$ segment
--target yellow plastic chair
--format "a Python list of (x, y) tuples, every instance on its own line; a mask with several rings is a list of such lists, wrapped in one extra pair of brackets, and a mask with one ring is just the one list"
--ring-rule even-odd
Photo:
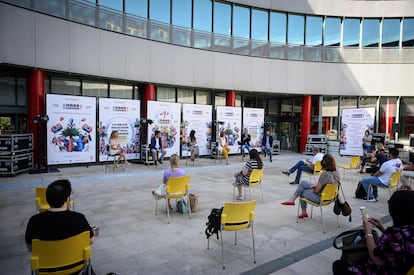
[[(249, 180), (249, 185), (243, 185), (244, 187), (244, 198), (246, 198), (246, 189), (249, 189), (250, 195), (250, 199), (253, 200), (251, 188), (253, 187), (260, 186), (262, 196), (262, 200), (264, 204), (264, 198), (261, 181), (262, 181), (263, 175), (263, 168), (259, 169), (253, 169), (250, 175)], [(237, 187), (235, 186), (234, 185), (233, 192), (233, 198), (235, 198), (235, 191)]]
[[(398, 188), (398, 186), (400, 182), (401, 175), (401, 171), (397, 171), (393, 173), (390, 179), (389, 184), (387, 187), (377, 186), (378, 187), (384, 188), (389, 190), (390, 198), (392, 194), (392, 190)], [(367, 189), (372, 191), (372, 186), (370, 183)], [(367, 201), (369, 198), (369, 196), (367, 196)]]
[(414, 264), (411, 269), (408, 271), (406, 275), (414, 275)]
[[(36, 213), (40, 213), (46, 211), (50, 208), (50, 206), (47, 201), (46, 197), (46, 193), (47, 187), (37, 187), (35, 188), (36, 194)], [(68, 205), (68, 209), (70, 210), (74, 210), (74, 201), (71, 199)]]
[(303, 173), (310, 175), (310, 182), (312, 182), (312, 179), (319, 176), (321, 173), (322, 175), (323, 169), (321, 163), (321, 161), (317, 161), (314, 165), (313, 173), (308, 173), (310, 172), (303, 171)]
[[(315, 202), (303, 197), (300, 197), (300, 200), (304, 201), (309, 204), (311, 205), (311, 219), (313, 215), (313, 206), (318, 207), (320, 207), (320, 210), (322, 219), (323, 227), (323, 233), (326, 233), (326, 231), (322, 207), (325, 206), (329, 205), (335, 201), (335, 199), (338, 195), (339, 184), (337, 183), (329, 183), (324, 186), (321, 192), (320, 201), (321, 202)], [(300, 208), (300, 203), (298, 203), (297, 222), (298, 224), (299, 219), (298, 219)], [(338, 215), (336, 215), (338, 228), (340, 227)]]
[(32, 274), (49, 274), (60, 275), (76, 273), (83, 270), (86, 272), (90, 267), (91, 254), (90, 237), (90, 231), (86, 231), (75, 236), (61, 240), (49, 241), (40, 240), (36, 239), (32, 240), (32, 245), (31, 266)]
[[(255, 253), (254, 232), (253, 224), (255, 213), (256, 200), (252, 201), (242, 202), (226, 202), (223, 208), (221, 218), (221, 226), (220, 235), (221, 241), (222, 255), (223, 269), (225, 269), (224, 252), (224, 247), (223, 236), (222, 231), (235, 231), (235, 245), (237, 245), (237, 231), (251, 227), (253, 250), (253, 255), (254, 263), (256, 263)], [(209, 237), (207, 249), (209, 249)]]
[[(350, 164), (348, 165), (344, 165), (339, 168), (342, 168), (344, 172), (344, 180), (345, 178), (345, 174), (348, 170), (348, 172), (353, 172), (358, 171), (358, 168), (360, 164), (360, 156), (353, 156), (351, 159)], [(357, 176), (359, 179), (359, 174)], [(353, 175), (352, 173), (351, 175)]]
[[(171, 199), (181, 199), (185, 197), (186, 197), (186, 201), (189, 209), (189, 217), (191, 220), (191, 210), (189, 202), (189, 185), (190, 177), (188, 176), (185, 176), (181, 177), (170, 177), (168, 180), (166, 187), (166, 200)], [(170, 210), (168, 206), (168, 203), (166, 203), (167, 215), (168, 219), (168, 223), (170, 223)], [(156, 200), (155, 216), (156, 214), (157, 216), (157, 208), (158, 200)]]

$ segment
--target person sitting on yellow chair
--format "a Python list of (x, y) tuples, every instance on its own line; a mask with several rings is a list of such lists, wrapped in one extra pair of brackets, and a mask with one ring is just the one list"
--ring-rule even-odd
[(29, 253), (31, 250), (32, 239), (49, 240), (62, 240), (79, 234), (86, 231), (90, 231), (91, 244), (94, 242), (95, 231), (89, 224), (86, 218), (83, 214), (73, 211), (68, 210), (68, 205), (72, 191), (71, 184), (66, 178), (52, 182), (47, 188), (46, 193), (46, 198), (50, 208), (46, 211), (35, 215), (30, 218), (25, 233), (25, 240)]

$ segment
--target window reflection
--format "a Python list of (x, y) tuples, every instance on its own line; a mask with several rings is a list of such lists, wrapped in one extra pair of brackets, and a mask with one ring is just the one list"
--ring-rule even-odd
[(110, 97), (113, 98), (119, 98), (132, 99), (133, 97), (133, 86), (127, 85), (120, 85), (110, 84)]
[(359, 46), (360, 36), (360, 19), (345, 18), (343, 26), (343, 46)]
[(214, 5), (214, 24), (213, 29), (214, 33), (218, 34), (227, 35), (231, 35), (231, 6), (228, 4), (221, 2), (215, 2)]
[(324, 38), (324, 45), (329, 46), (340, 46), (341, 30), (341, 18), (328, 17), (325, 19)]
[(194, 95), (193, 90), (187, 89), (177, 89), (177, 102), (184, 103), (189, 103), (193, 104), (194, 102)]
[(234, 6), (233, 11), (233, 30), (232, 34), (237, 37), (244, 38), (249, 38), (250, 24), (250, 13), (249, 8), (240, 6)]
[(322, 17), (311, 16), (307, 16), (306, 19), (306, 45), (313, 46), (317, 46), (322, 45)]
[(362, 29), (363, 27), (362, 34), (362, 46), (365, 47), (378, 47), (379, 43), (379, 19), (364, 19), (362, 22)]
[(299, 45), (304, 45), (304, 16), (292, 14), (288, 14), (288, 33), (287, 40), (288, 44)]
[(173, 0), (172, 3), (172, 24), (176, 26), (186, 27), (187, 28), (191, 28), (192, 3), (191, 0)]
[(196, 90), (196, 104), (206, 104), (211, 105), (211, 93), (207, 91)]
[(125, 0), (125, 12), (129, 14), (132, 14), (138, 16), (147, 18), (148, 16), (148, 1), (146, 0)]
[(73, 95), (81, 95), (81, 83), (79, 80), (63, 79), (52, 78), (51, 83), (51, 89), (52, 93), (62, 94)]
[(86, 96), (103, 97), (108, 97), (108, 84), (106, 83), (85, 82), (84, 82), (82, 84), (83, 92), (82, 90), (82, 95)]
[(383, 19), (382, 26), (382, 47), (399, 47), (400, 31), (400, 20), (398, 19)]
[(160, 21), (158, 22), (170, 23), (170, 0), (150, 0), (149, 5), (149, 9), (150, 19), (153, 20)]
[(99, 0), (99, 5), (103, 6), (120, 11), (123, 11), (123, 1), (121, 0)]
[(170, 87), (166, 87), (158, 86), (157, 89), (157, 101), (161, 101), (176, 102), (176, 97), (175, 88)]
[(286, 24), (287, 17), (285, 13), (271, 12), (270, 15), (270, 32), (269, 30), (270, 36), (270, 41), (273, 42), (284, 44), (287, 42), (286, 37), (286, 32), (287, 22)]
[(264, 10), (254, 9), (252, 9), (252, 22), (251, 39), (255, 40), (259, 40), (268, 41), (268, 12)]
[(194, 0), (193, 23), (193, 28), (197, 30), (199, 30), (207, 32), (212, 32), (212, 1), (210, 0)]
[(414, 18), (405, 18), (403, 22), (402, 46), (405, 47), (410, 47), (414, 46)]

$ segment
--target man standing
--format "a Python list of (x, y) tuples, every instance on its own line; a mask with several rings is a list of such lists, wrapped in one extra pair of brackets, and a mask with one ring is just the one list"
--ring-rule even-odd
[(246, 128), (244, 128), (241, 137), (241, 152), (244, 159), (245, 155), (245, 152), (246, 148), (248, 153), (251, 149), (250, 145), (251, 137), (249, 133), (248, 135), (248, 129)]
[[(152, 157), (155, 163), (156, 165), (157, 163), (157, 159), (161, 165), (163, 160), (163, 159), (166, 153), (166, 152), (162, 147), (162, 141), (159, 130), (157, 130), (156, 129), (155, 134), (151, 139), (150, 149), (152, 154)], [(158, 155), (161, 151), (161, 155), (158, 160)]]
[[(361, 183), (365, 190), (368, 197), (368, 201), (372, 202), (376, 202), (378, 198), (378, 192), (376, 186), (385, 187), (389, 187), (389, 182), (393, 173), (402, 170), (403, 166), (402, 162), (399, 158), (399, 153), (398, 149), (394, 148), (389, 148), (389, 154), (390, 160), (383, 163), (378, 171), (372, 176), (362, 178)], [(370, 185), (372, 185), (373, 192), (370, 190), (368, 190)]]
[(266, 154), (269, 153), (269, 158), (270, 162), (272, 162), (273, 144), (273, 138), (270, 134), (270, 131), (268, 130), (267, 129), (264, 135), (263, 134), (262, 142), (262, 146), (261, 148), (263, 153), (264, 151), (264, 155), (266, 158)]
[(292, 184), (299, 184), (302, 172), (303, 171), (310, 173), (313, 173), (314, 169), (314, 167), (317, 161), (321, 161), (323, 157), (323, 155), (320, 151), (320, 150), (317, 146), (313, 146), (312, 148), (312, 152), (314, 156), (312, 160), (309, 159), (305, 160), (301, 160), (296, 163), (293, 167), (288, 170), (282, 171), (282, 173), (288, 176), (296, 171), (297, 171), (296, 177), (294, 181), (289, 183)]

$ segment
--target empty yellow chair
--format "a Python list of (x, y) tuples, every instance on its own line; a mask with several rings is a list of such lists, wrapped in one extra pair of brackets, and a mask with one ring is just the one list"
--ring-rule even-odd
[[(186, 197), (186, 201), (189, 209), (189, 216), (191, 220), (191, 209), (189, 203), (189, 183), (190, 177), (188, 176), (184, 176), (182, 177), (170, 177), (167, 182), (166, 187), (166, 199), (179, 199)], [(168, 218), (168, 223), (170, 223), (170, 210), (168, 206), (168, 203), (166, 203), (167, 214)], [(156, 214), (157, 216), (157, 208), (158, 200), (156, 200), (155, 216)]]
[[(329, 183), (324, 186), (321, 192), (320, 201), (321, 202), (315, 202), (303, 197), (300, 197), (300, 200), (304, 201), (309, 204), (311, 205), (311, 219), (313, 215), (313, 206), (318, 207), (320, 207), (321, 217), (322, 217), (323, 229), (323, 233), (327, 233), (326, 232), (322, 207), (325, 206), (329, 205), (334, 202), (336, 198), (338, 195), (339, 184), (337, 183)], [(300, 203), (298, 203), (297, 224), (299, 220), (298, 218), (300, 209)], [(340, 227), (338, 215), (336, 215), (337, 219), (338, 228)]]
[[(36, 212), (39, 213), (46, 211), (50, 208), (46, 198), (46, 193), (47, 187), (37, 187), (35, 188), (36, 194)], [(68, 205), (68, 209), (70, 210), (74, 210), (74, 201), (71, 199)]]
[(86, 231), (75, 236), (61, 240), (49, 241), (40, 240), (36, 239), (32, 240), (32, 254), (30, 258), (32, 274), (49, 274), (60, 275), (76, 273), (82, 271), (86, 271), (91, 268), (90, 262), (91, 258), (90, 235), (90, 231)]
[[(224, 254), (224, 247), (223, 236), (222, 231), (235, 231), (235, 245), (237, 245), (237, 231), (251, 227), (251, 229), (253, 248), (253, 255), (254, 263), (256, 263), (255, 253), (254, 232), (253, 223), (255, 215), (255, 210), (256, 202), (254, 199), (253, 201), (243, 202), (226, 202), (223, 208), (221, 216), (221, 228), (220, 233), (222, 253), (223, 269), (225, 269)], [(209, 237), (207, 249), (209, 249)]]
[(353, 156), (350, 161), (350, 164), (348, 165), (344, 165), (339, 168), (342, 168), (344, 171), (344, 180), (345, 178), (345, 173), (346, 171), (353, 172), (358, 171), (358, 170), (360, 163), (360, 156)]

